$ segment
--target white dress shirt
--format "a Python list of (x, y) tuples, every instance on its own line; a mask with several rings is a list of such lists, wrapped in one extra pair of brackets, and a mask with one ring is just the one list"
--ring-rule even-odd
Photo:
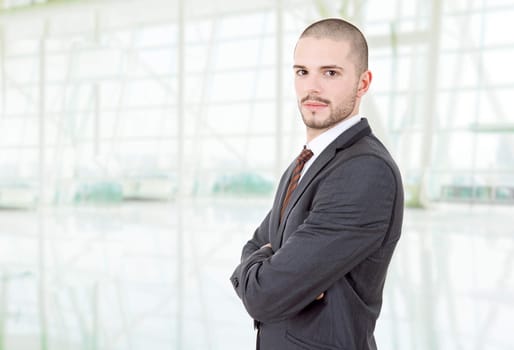
[(305, 146), (313, 152), (313, 155), (306, 164), (305, 164), (301, 174), (300, 181), (305, 173), (315, 160), (329, 144), (333, 142), (337, 137), (360, 121), (362, 117), (358, 114), (346, 119), (345, 119), (331, 128), (327, 130), (310, 141)]

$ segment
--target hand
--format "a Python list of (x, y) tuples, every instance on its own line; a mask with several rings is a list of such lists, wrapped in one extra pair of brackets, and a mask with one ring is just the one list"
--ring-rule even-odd
[(272, 248), (271, 243), (270, 243), (263, 245), (261, 248), (261, 249), (265, 247), (267, 247)]
[(320, 300), (324, 297), (324, 293), (322, 293), (317, 297), (316, 298), (315, 300), (317, 301)]

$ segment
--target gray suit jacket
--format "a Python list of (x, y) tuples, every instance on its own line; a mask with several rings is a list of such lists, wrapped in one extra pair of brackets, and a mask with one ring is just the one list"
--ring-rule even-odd
[[(280, 181), (272, 209), (244, 247), (240, 264), (231, 276), (233, 287), (259, 328), (257, 344), (262, 350), (317, 349), (364, 350), (376, 349), (373, 332), (382, 305), (382, 293), (388, 265), (400, 235), (403, 212), (403, 190), (399, 170), (387, 150), (371, 132), (367, 120), (363, 118), (359, 123), (343, 133), (324, 150), (307, 171), (292, 196), (280, 222), (280, 210), (294, 163), (289, 166)], [(260, 248), (270, 242), (273, 248)], [(322, 293), (326, 293), (320, 301), (315, 299)]]

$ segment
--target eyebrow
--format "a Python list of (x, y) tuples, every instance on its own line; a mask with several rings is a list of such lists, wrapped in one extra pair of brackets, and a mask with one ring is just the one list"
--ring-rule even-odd
[[(343, 70), (343, 67), (335, 65), (327, 65), (319, 67), (319, 69), (332, 69)], [(302, 65), (294, 65), (293, 68), (296, 69), (305, 69), (308, 68)]]

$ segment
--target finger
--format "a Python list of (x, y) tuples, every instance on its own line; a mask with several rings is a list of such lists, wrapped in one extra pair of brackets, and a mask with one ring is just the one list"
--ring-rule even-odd
[(316, 299), (316, 300), (320, 300), (324, 297), (324, 293), (321, 293)]

